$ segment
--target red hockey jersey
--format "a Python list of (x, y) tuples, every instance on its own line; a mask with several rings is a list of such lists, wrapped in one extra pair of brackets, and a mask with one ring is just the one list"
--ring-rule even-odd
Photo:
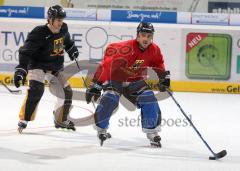
[(157, 74), (160, 74), (165, 71), (164, 61), (159, 47), (154, 43), (150, 44), (148, 48), (143, 51), (138, 47), (138, 43), (135, 38), (134, 40), (123, 41), (121, 42), (109, 44), (105, 52), (104, 57), (99, 66), (94, 76), (94, 80), (103, 83), (106, 81), (130, 82), (137, 81), (146, 78), (147, 74), (147, 68), (150, 67), (154, 69)]

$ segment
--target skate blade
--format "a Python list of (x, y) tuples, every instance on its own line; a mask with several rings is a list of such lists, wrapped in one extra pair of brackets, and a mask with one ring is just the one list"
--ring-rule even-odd
[(100, 146), (103, 146), (104, 141), (108, 140), (107, 139), (107, 137), (102, 137), (100, 140)]
[(107, 133), (107, 139), (113, 138), (112, 137), (110, 133)]
[(66, 128), (58, 127), (54, 127), (58, 130), (67, 131), (76, 131), (76, 128)]
[(70, 131), (70, 130), (75, 131), (76, 131), (76, 128), (74, 127), (71, 128), (63, 127), (55, 125), (55, 128), (58, 129)]
[(100, 140), (100, 144), (101, 148), (103, 146), (103, 142), (106, 140)]
[(161, 143), (156, 143), (158, 144), (154, 143), (150, 143), (151, 147), (156, 148), (161, 148), (162, 147)]
[(100, 146), (103, 146), (104, 141), (106, 141), (108, 139), (112, 138), (112, 137), (110, 133), (106, 133), (106, 136), (101, 138), (100, 141)]
[(18, 127), (20, 128), (17, 129), (19, 134), (22, 134), (23, 128)]
[(76, 131), (76, 128), (72, 128), (72, 131)]

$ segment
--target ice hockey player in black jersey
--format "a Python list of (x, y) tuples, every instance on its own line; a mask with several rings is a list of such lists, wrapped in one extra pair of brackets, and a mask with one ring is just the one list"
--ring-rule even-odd
[(21, 83), (24, 84), (26, 80), (26, 76), (28, 75), (29, 82), (29, 86), (26, 97), (22, 105), (19, 115), (20, 120), (18, 124), (18, 130), (20, 134), (27, 126), (28, 121), (33, 121), (34, 119), (38, 104), (44, 92), (44, 88), (45, 76), (50, 75), (57, 79), (59, 81), (57, 83), (62, 85), (64, 94), (64, 104), (57, 108), (57, 110), (54, 110), (55, 117), (54, 122), (56, 128), (63, 128), (75, 130), (74, 123), (68, 120), (67, 117), (70, 111), (72, 102), (72, 90), (68, 82), (63, 80), (64, 49), (67, 53), (71, 60), (73, 60), (77, 58), (79, 54), (77, 47), (75, 45), (73, 40), (71, 40), (67, 24), (63, 22), (64, 18), (66, 17), (66, 13), (62, 7), (58, 5), (49, 7), (47, 14), (48, 15), (47, 24), (38, 26), (33, 29), (29, 34), (23, 46), (19, 50), (19, 64), (16, 66), (14, 76), (14, 83), (17, 88), (19, 87)]

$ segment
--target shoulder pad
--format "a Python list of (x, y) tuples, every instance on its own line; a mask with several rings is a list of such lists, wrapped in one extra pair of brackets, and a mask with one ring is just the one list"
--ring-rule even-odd
[(61, 31), (64, 35), (65, 34), (68, 32), (68, 27), (66, 23), (63, 23), (60, 33)]
[(43, 34), (47, 32), (47, 28), (46, 25), (39, 25), (41, 26), (37, 26), (30, 32), (33, 33)]
[(155, 50), (159, 50), (160, 49), (158, 45), (154, 43), (150, 44), (153, 45), (151, 47)]
[(46, 28), (46, 25), (39, 25), (41, 26), (36, 26), (29, 34), (29, 36), (28, 34), (29, 39), (43, 39), (47, 36), (46, 35), (50, 34), (48, 32), (47, 26)]

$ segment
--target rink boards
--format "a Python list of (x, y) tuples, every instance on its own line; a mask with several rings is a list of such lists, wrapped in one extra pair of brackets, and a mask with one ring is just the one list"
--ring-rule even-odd
[[(240, 32), (238, 27), (230, 26), (223, 26), (171, 24), (160, 24), (154, 23), (155, 31), (154, 40), (160, 47), (165, 60), (166, 68), (171, 71), (171, 78), (172, 82), (171, 86), (174, 91), (207, 92), (239, 94), (240, 90), (239, 86), (240, 62)], [(105, 48), (109, 43), (124, 40), (133, 39), (136, 35), (136, 28), (139, 23), (110, 22), (90, 21), (80, 21), (66, 20), (72, 38), (74, 39), (80, 53), (79, 59), (81, 64), (81, 60), (100, 61), (104, 53)], [(23, 19), (1, 18), (0, 39), (0, 79), (9, 84), (15, 67), (18, 62), (18, 50), (26, 38), (29, 31), (39, 24), (45, 24), (47, 21), (40, 19)], [(81, 78), (81, 74), (78, 73), (69, 80), (73, 87), (83, 87)], [(72, 64), (66, 56), (65, 66)], [(15, 27), (19, 25), (23, 25), (26, 27)], [(151, 80), (157, 80), (154, 76)]]
[[(240, 86), (238, 83), (218, 82), (197, 82), (177, 81), (171, 81), (171, 88), (173, 91), (184, 92), (195, 92), (214, 93), (219, 93), (236, 94), (240, 94)], [(72, 87), (77, 88), (85, 88), (82, 78), (77, 77), (73, 77), (69, 79), (69, 81)], [(13, 76), (12, 74), (0, 74), (0, 80), (4, 80), (5, 83), (9, 85), (12, 84)], [(157, 90), (156, 83), (158, 82), (155, 80), (149, 80), (148, 83), (153, 90)], [(48, 84), (46, 81), (46, 85), (48, 86)]]

